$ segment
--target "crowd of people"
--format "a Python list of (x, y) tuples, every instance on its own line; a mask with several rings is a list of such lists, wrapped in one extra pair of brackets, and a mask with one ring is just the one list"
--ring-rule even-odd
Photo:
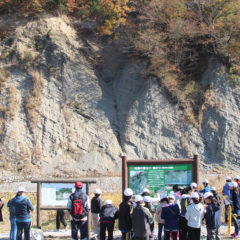
[[(94, 190), (94, 196), (90, 201), (89, 197), (83, 190), (83, 183), (79, 182), (75, 182), (75, 190), (70, 196), (68, 201), (67, 208), (71, 217), (71, 236), (72, 240), (78, 240), (78, 230), (82, 240), (87, 240), (87, 229), (88, 213), (91, 211), (94, 233), (90, 238), (96, 238), (102, 240), (106, 240), (106, 232), (108, 232), (108, 240), (112, 240), (113, 236), (115, 220), (118, 219), (118, 227), (121, 232), (123, 240), (133, 239), (138, 240), (143, 240), (154, 239), (154, 224), (156, 219), (158, 226), (158, 240), (170, 240), (171, 237), (174, 240), (198, 240), (201, 236), (201, 227), (205, 218), (207, 233), (207, 240), (220, 240), (221, 215), (222, 203), (225, 205), (225, 222), (228, 222), (229, 205), (232, 207), (232, 219), (235, 231), (231, 236), (233, 238), (240, 237), (239, 232), (240, 204), (240, 176), (235, 176), (232, 182), (231, 177), (227, 177), (222, 193), (223, 199), (223, 203), (220, 195), (216, 192), (216, 188), (209, 186), (208, 180), (202, 181), (203, 189), (199, 190), (197, 184), (193, 183), (189, 186), (182, 188), (178, 185), (174, 185), (171, 192), (167, 195), (163, 194), (157, 200), (158, 204), (156, 208), (153, 203), (156, 202), (156, 198), (151, 198), (149, 189), (144, 188), (141, 194), (137, 195), (129, 188), (125, 189), (123, 193), (123, 199), (118, 208), (114, 206), (112, 200), (107, 200), (102, 203), (101, 196), (102, 192), (99, 188)], [(11, 227), (10, 240), (22, 240), (22, 236), (24, 231), (24, 240), (30, 240), (30, 235), (31, 218), (30, 211), (34, 210), (32, 203), (25, 195), (25, 189), (19, 186), (16, 196), (7, 203), (7, 207), (9, 207)], [(59, 211), (57, 214), (57, 228), (59, 229), (61, 220), (66, 228), (68, 226), (62, 216), (63, 212)], [(3, 198), (0, 202), (0, 210), (4, 205)], [(0, 212), (0, 222), (2, 219), (1, 210)]]

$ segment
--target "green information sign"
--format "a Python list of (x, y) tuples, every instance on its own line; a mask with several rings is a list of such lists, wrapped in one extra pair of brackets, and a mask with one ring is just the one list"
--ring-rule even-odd
[(193, 181), (193, 164), (165, 164), (163, 165), (130, 165), (128, 169), (129, 179), (129, 187), (133, 190), (135, 194), (141, 193), (143, 189), (147, 187), (151, 192), (151, 195), (154, 196), (157, 194), (161, 194), (168, 193), (172, 191), (172, 187), (174, 184), (178, 184), (181, 186), (185, 186), (190, 185)]

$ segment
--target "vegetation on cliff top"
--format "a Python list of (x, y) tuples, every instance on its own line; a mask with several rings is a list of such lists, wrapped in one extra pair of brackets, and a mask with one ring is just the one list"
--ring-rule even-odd
[(201, 120), (201, 113), (205, 110), (207, 105), (213, 107), (219, 107), (220, 105), (214, 97), (214, 88), (202, 89), (199, 80), (206, 69), (208, 61), (211, 57), (215, 58), (225, 66), (228, 72), (229, 79), (235, 86), (238, 82), (240, 55), (240, 0), (129, 0), (0, 0), (0, 13), (7, 13), (17, 11), (24, 15), (34, 15), (44, 11), (53, 12), (60, 11), (72, 16), (83, 19), (94, 19), (98, 24), (97, 33), (103, 35), (118, 36), (122, 25), (131, 38), (131, 42), (135, 53), (139, 56), (146, 57), (149, 61), (149, 73), (158, 77), (174, 100), (178, 102), (185, 109), (183, 119), (188, 121), (194, 125), (198, 125)]

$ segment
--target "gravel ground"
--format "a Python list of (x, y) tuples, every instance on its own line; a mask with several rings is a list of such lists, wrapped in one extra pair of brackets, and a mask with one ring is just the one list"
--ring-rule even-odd
[[(52, 231), (44, 232), (44, 240), (48, 240), (52, 239), (57, 240), (67, 239), (71, 239), (70, 237), (71, 231), (69, 230), (66, 231), (62, 230), (58, 232), (56, 231)], [(222, 239), (231, 239), (231, 238), (228, 234), (228, 229), (227, 225), (222, 225), (221, 229), (220, 230)], [(206, 239), (207, 234), (205, 226), (203, 226), (202, 229), (201, 239)], [(121, 239), (121, 234), (119, 231), (115, 231), (114, 234), (114, 240)], [(3, 240), (8, 240), (8, 234), (1, 234), (0, 232), (0, 239)], [(154, 233), (155, 237), (156, 240), (157, 238), (157, 228)], [(234, 229), (235, 228), (232, 228), (232, 233)], [(240, 239), (239, 237), (238, 239)]]

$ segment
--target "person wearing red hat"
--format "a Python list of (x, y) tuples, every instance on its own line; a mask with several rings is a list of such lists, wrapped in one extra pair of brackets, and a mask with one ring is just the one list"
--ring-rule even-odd
[(72, 240), (78, 240), (78, 231), (80, 228), (81, 240), (87, 240), (87, 220), (88, 213), (90, 209), (90, 203), (88, 195), (85, 194), (82, 190), (83, 186), (83, 182), (76, 182), (75, 185), (75, 192), (71, 194), (68, 201), (67, 208), (70, 213), (71, 217), (71, 234)]

